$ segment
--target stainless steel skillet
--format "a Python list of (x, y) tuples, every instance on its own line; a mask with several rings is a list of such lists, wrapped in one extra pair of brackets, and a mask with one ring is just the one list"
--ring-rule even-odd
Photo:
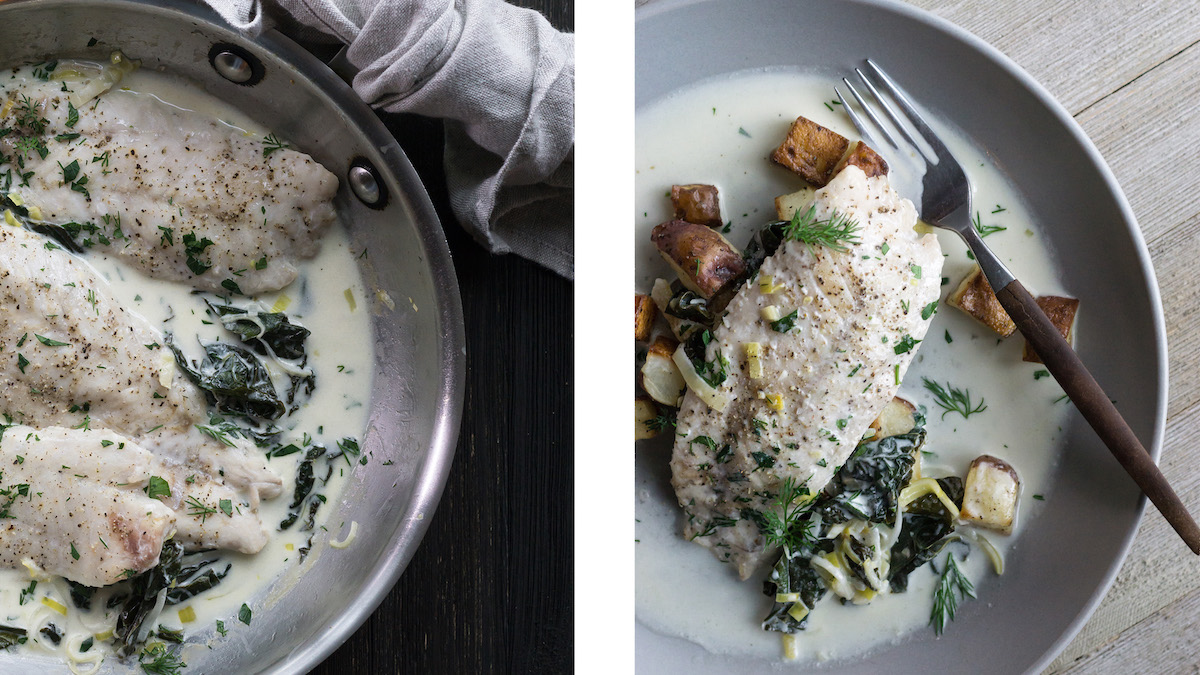
[[(336, 206), (356, 248), (369, 248), (361, 270), (368, 287), (384, 290), (394, 301), (395, 309), (377, 308), (372, 320), (376, 352), (370, 420), (363, 450), (372, 456), (367, 470), (356, 472), (341, 500), (333, 504), (332, 522), (359, 522), (358, 537), (350, 548), (316, 554), (300, 568), (290, 568), (266, 596), (258, 598), (252, 626), (215, 641), (212, 648), (188, 651), (188, 672), (295, 673), (313, 668), (362, 624), (390, 590), (416, 550), (440, 498), (453, 455), (461, 416), (465, 355), (463, 324), (458, 288), (446, 241), (426, 192), (399, 146), (365, 104), (321, 62), (275, 31), (251, 41), (222, 26), (214, 13), (188, 2), (15, 0), (0, 3), (0, 65), (11, 66), (65, 56), (105, 59), (115, 47), (149, 67), (183, 76), (259, 121), (337, 174), (341, 182)], [(0, 672), (46, 672), (54, 665), (0, 652)], [(121, 672), (120, 664), (110, 661), (101, 672)]]

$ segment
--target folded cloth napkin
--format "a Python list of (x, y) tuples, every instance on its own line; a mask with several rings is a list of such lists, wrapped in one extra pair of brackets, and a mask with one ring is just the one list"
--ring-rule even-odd
[(273, 26), (300, 39), (332, 39), (348, 46), (345, 56), (358, 71), (352, 82), (355, 92), (371, 106), (391, 112), (409, 112), (443, 119), (446, 133), (445, 166), (452, 207), (460, 222), (483, 244), (496, 253), (514, 252), (571, 279), (573, 272), (574, 35), (557, 32), (539, 13), (492, 0), (202, 0), (236, 28), (254, 36)]

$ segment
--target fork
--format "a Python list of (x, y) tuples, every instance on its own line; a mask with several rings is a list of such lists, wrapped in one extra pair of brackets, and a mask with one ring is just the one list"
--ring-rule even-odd
[[(971, 193), (969, 180), (956, 160), (918, 112), (905, 92), (874, 62), (867, 58), (866, 63), (874, 78), (870, 78), (858, 67), (855, 72), (867, 91), (897, 131), (926, 163), (920, 212), (923, 220), (932, 225), (955, 232), (966, 242), (1002, 306), (1083, 416), (1138, 485), (1194, 553), (1200, 554), (1200, 529), (1152, 459), (1111, 401), (1068, 343), (1024, 287), (985, 244), (971, 221)], [(891, 147), (900, 152), (900, 145), (873, 107), (847, 78), (843, 82), (871, 124)], [(867, 122), (835, 88), (839, 100), (864, 139), (879, 149)], [(911, 135), (895, 109), (880, 93), (872, 79), (890, 96), (927, 146), (928, 150)]]

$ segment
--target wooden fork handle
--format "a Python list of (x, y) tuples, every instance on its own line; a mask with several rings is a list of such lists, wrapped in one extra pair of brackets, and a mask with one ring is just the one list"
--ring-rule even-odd
[(1200, 529), (1155, 463), (1108, 397), (1058, 330), (1019, 281), (1014, 280), (995, 294), (1010, 317), (1083, 416), (1138, 485), (1194, 553), (1200, 554)]

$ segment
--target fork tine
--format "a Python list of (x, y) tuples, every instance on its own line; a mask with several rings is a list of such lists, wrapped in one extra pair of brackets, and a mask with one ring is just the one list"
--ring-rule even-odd
[[(899, 150), (899, 146), (872, 108), (846, 78), (842, 78), (843, 82), (847, 87), (865, 114), (869, 117), (884, 139), (891, 145), (893, 149)], [(858, 127), (860, 132), (865, 136), (870, 136), (863, 131), (863, 127), (859, 120), (855, 122)], [(843, 102), (843, 106), (849, 111), (850, 107)]]
[[(868, 58), (866, 62), (878, 78), (882, 85), (905, 113), (910, 122), (938, 157), (950, 154), (938, 137), (932, 130), (911, 102), (903, 90), (876, 64)], [(920, 147), (915, 142), (913, 146)]]
[[(912, 137), (907, 128), (901, 121), (894, 109), (859, 68), (854, 68), (855, 72), (863, 83), (883, 109), (885, 114), (894, 126), (917, 152), (924, 155), (920, 144)], [(931, 159), (926, 157), (926, 161), (936, 161), (936, 159)], [(867, 62), (871, 63), (869, 59)]]
[(877, 144), (865, 121), (855, 112), (838, 87), (833, 88), (844, 111), (848, 114), (857, 130), (863, 138), (873, 144)]

